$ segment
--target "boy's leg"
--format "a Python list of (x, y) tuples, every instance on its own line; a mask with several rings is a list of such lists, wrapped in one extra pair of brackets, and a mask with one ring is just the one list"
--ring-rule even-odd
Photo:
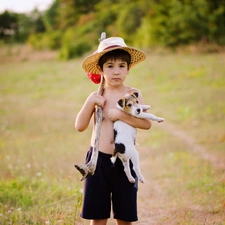
[(90, 225), (106, 225), (107, 224), (107, 220), (109, 219), (99, 219), (97, 220), (91, 220)]
[(132, 222), (130, 222), (119, 220), (117, 218), (116, 223), (116, 225), (132, 225)]
[(125, 224), (126, 225), (130, 225), (132, 221), (133, 222), (138, 220), (137, 213), (137, 198), (138, 184), (138, 180), (136, 175), (132, 168), (131, 173), (132, 175), (135, 179), (135, 183), (130, 183), (124, 171), (123, 165), (121, 161), (122, 160), (117, 159), (115, 166), (113, 170), (114, 174), (113, 173), (114, 179), (112, 193), (112, 195), (113, 217), (118, 221), (117, 224), (121, 225)]
[[(110, 218), (111, 204), (111, 193), (109, 185), (108, 178), (107, 174), (111, 171), (111, 155), (100, 152), (99, 153), (97, 165), (94, 176), (89, 176), (85, 179), (84, 184), (84, 190), (81, 217), (85, 219), (92, 220), (91, 224), (101, 225), (105, 225), (108, 218)], [(86, 164), (91, 157), (92, 147), (87, 155)]]

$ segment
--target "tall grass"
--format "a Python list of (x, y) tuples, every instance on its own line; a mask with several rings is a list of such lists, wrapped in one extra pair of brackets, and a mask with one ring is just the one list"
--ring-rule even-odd
[[(74, 120), (77, 113), (87, 96), (98, 87), (90, 81), (81, 69), (81, 59), (64, 62), (60, 62), (52, 60), (40, 61), (8, 62), (0, 65), (0, 177), (0, 224), (84, 224), (85, 222), (79, 218), (81, 204), (83, 184), (80, 180), (80, 174), (73, 167), (74, 163), (84, 162), (85, 154), (89, 147), (91, 127), (85, 133), (79, 133), (74, 130)], [(146, 61), (132, 69), (125, 83), (140, 89), (145, 99), (146, 104), (152, 105), (151, 112), (155, 114), (166, 118), (166, 122), (172, 123), (195, 138), (198, 143), (203, 145), (209, 153), (213, 154), (222, 160), (225, 160), (224, 148), (225, 144), (225, 107), (224, 103), (225, 89), (225, 79), (224, 54), (149, 54)], [(155, 174), (150, 176), (164, 188), (168, 199), (173, 199), (172, 203), (182, 206), (188, 203), (187, 199), (193, 199), (192, 204), (202, 206), (202, 210), (206, 208), (220, 217), (225, 207), (225, 180), (224, 173), (214, 168), (199, 157), (193, 154), (183, 142), (160, 128), (161, 127), (154, 123), (150, 133), (145, 131), (139, 131), (138, 141), (141, 145), (141, 158), (145, 157), (151, 162), (148, 168)], [(178, 224), (197, 224), (193, 215), (188, 214), (185, 220), (191, 222)], [(179, 203), (179, 196), (183, 195), (183, 199)], [(151, 153), (145, 150), (151, 147)]]

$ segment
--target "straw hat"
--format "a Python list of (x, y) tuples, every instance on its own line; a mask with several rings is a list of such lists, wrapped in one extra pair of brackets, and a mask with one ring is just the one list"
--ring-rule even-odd
[(91, 55), (85, 58), (83, 62), (82, 61), (82, 66), (85, 71), (86, 72), (96, 74), (100, 73), (99, 72), (98, 62), (101, 56), (110, 51), (117, 49), (121, 49), (126, 51), (130, 54), (131, 58), (131, 62), (130, 67), (132, 67), (137, 64), (144, 60), (146, 57), (145, 53), (135, 48), (127, 46), (122, 38), (118, 37), (110, 37), (112, 38), (103, 39), (105, 40), (101, 41), (98, 47), (98, 50)]

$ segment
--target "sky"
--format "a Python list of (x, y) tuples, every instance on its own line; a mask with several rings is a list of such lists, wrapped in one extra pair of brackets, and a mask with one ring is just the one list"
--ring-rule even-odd
[(54, 0), (0, 0), (0, 13), (4, 12), (6, 10), (19, 13), (24, 13), (32, 11), (34, 8), (38, 8), (41, 11), (46, 9), (49, 8), (49, 7)]

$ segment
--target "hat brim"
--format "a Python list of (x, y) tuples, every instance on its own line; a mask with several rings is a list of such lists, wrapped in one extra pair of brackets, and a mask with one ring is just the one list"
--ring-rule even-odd
[(82, 63), (82, 68), (83, 68), (85, 72), (93, 73), (94, 74), (98, 74), (99, 72), (98, 62), (101, 56), (102, 56), (106, 53), (117, 49), (121, 49), (126, 51), (130, 54), (131, 58), (130, 68), (136, 65), (142, 61), (145, 60), (146, 56), (144, 52), (138, 49), (132, 47), (126, 46), (128, 47), (123, 47), (117, 46), (119, 47), (110, 48), (98, 53), (95, 53), (85, 58)]

